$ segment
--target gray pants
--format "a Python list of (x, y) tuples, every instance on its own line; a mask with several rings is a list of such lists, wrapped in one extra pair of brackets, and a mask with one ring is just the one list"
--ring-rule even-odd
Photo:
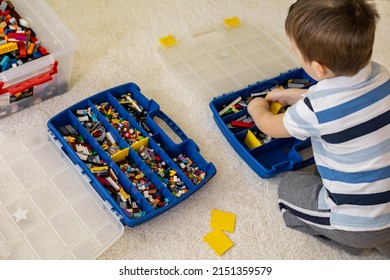
[(314, 236), (331, 245), (335, 245), (353, 254), (358, 254), (364, 249), (368, 249), (375, 248), (382, 254), (390, 258), (390, 228), (376, 231), (356, 232), (325, 228), (317, 226), (315, 223), (308, 223), (304, 220), (310, 220), (309, 216), (302, 220), (302, 214), (294, 209), (300, 209), (311, 210), (317, 212), (328, 212), (323, 210), (318, 210), (318, 195), (322, 186), (322, 181), (320, 177), (313, 174), (301, 172), (287, 172), (281, 181), (278, 189), (279, 203), (282, 211), (285, 224), (289, 227)]

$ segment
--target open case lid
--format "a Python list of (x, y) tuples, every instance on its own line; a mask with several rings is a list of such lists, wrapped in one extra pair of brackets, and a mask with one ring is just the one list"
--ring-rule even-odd
[(160, 39), (159, 54), (168, 65), (172, 68), (172, 72), (189, 87), (194, 89), (202, 96), (208, 99), (245, 87), (256, 82), (274, 77), (287, 70), (298, 67), (298, 63), (290, 51), (281, 43), (263, 30), (233, 17), (218, 25), (193, 32), (188, 35), (175, 37), (170, 35)]
[(65, 154), (54, 145), (54, 141), (50, 138), (44, 128), (34, 131), (30, 131), (0, 144), (0, 259), (94, 259), (107, 249), (115, 241), (122, 235), (124, 228), (119, 219), (111, 210), (111, 205), (106, 205), (90, 185), (88, 177), (81, 175), (80, 167), (73, 165)]

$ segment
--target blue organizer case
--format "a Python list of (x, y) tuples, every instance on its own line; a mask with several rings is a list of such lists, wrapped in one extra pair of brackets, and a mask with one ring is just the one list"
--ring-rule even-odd
[[(166, 115), (161, 111), (158, 104), (153, 100), (148, 100), (140, 91), (139, 87), (133, 83), (128, 83), (99, 93), (77, 103), (53, 117), (48, 123), (49, 133), (55, 141), (78, 168), (90, 184), (103, 199), (111, 204), (113, 209), (121, 218), (122, 223), (129, 226), (136, 226), (157, 216), (183, 201), (200, 188), (216, 174), (216, 170), (213, 164), (207, 162), (200, 154), (198, 146)], [(182, 140), (176, 144), (158, 124), (157, 119), (161, 120)], [(127, 133), (131, 130), (132, 135), (137, 134), (134, 141)], [(126, 95), (131, 98), (126, 99)]]
[(274, 139), (257, 147), (251, 149), (245, 142), (249, 130), (255, 135), (261, 134), (261, 131), (255, 126), (249, 128), (231, 127), (231, 122), (247, 116), (247, 111), (245, 107), (240, 111), (225, 115), (219, 115), (219, 112), (235, 100), (240, 97), (244, 100), (248, 99), (253, 93), (265, 92), (276, 86), (287, 84), (288, 80), (295, 79), (304, 79), (309, 80), (309, 84), (316, 83), (300, 68), (283, 73), (277, 77), (254, 84), (240, 90), (214, 98), (209, 105), (213, 113), (214, 118), (218, 126), (228, 141), (245, 162), (262, 178), (267, 178), (272, 177), (281, 172), (291, 170), (299, 169), (310, 165), (314, 163), (314, 159), (311, 155), (308, 159), (304, 159), (299, 152), (311, 147), (310, 139), (303, 141), (293, 138)]

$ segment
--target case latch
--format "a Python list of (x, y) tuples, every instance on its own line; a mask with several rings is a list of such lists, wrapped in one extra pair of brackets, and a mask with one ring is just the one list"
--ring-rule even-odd
[(10, 87), (3, 88), (4, 84), (4, 82), (0, 82), (0, 95), (7, 93), (10, 93), (11, 95), (19, 93), (24, 91), (35, 86), (42, 84), (49, 81), (53, 79), (52, 76), (58, 73), (58, 68), (57, 70), (58, 63), (56, 60), (54, 63), (50, 65), (50, 70), (46, 72), (33, 77), (17, 84), (9, 86)]

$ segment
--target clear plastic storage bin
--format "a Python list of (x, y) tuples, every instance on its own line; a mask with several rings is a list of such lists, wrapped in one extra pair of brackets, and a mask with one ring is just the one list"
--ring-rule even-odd
[[(70, 80), (73, 54), (77, 41), (75, 37), (66, 27), (47, 5), (43, 0), (12, 0), (11, 2), (20, 16), (27, 21), (29, 26), (35, 33), (37, 38), (46, 49), (49, 54), (0, 73), (0, 118), (4, 117), (52, 97), (67, 92)], [(29, 91), (28, 92), (33, 95), (15, 102), (11, 102), (11, 96), (17, 94)]]

